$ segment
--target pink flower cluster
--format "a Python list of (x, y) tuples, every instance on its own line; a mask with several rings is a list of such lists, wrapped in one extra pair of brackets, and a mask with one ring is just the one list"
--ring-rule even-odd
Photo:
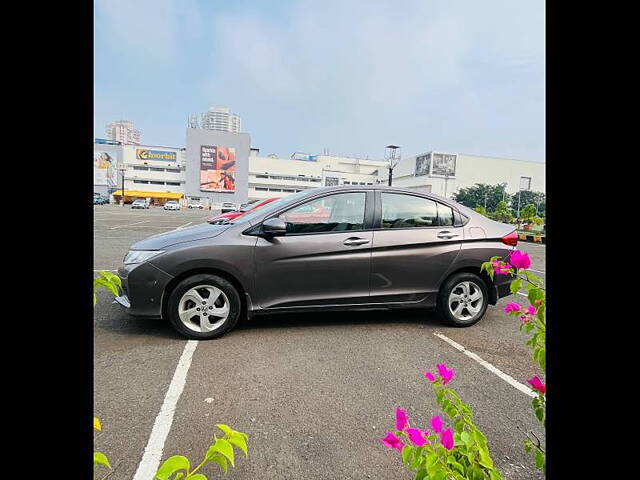
[(520, 319), (523, 324), (528, 322), (537, 314), (537, 310), (535, 306), (529, 305), (524, 311), (522, 306), (516, 302), (509, 302), (504, 308), (505, 313), (510, 315), (514, 314), (520, 315)]
[[(415, 446), (420, 447), (429, 444), (427, 437), (433, 434), (428, 430), (422, 430), (410, 427), (407, 418), (407, 412), (397, 407), (396, 412), (396, 426), (398, 430), (406, 433), (411, 443)], [(431, 418), (430, 422), (435, 435), (440, 433), (440, 443), (448, 450), (452, 450), (454, 446), (453, 430), (450, 428), (443, 430), (443, 422), (439, 415)], [(405, 445), (403, 441), (391, 431), (388, 431), (386, 437), (379, 439), (386, 447), (401, 451)]]
[(531, 385), (533, 389), (543, 394), (546, 394), (546, 386), (541, 380), (538, 376), (535, 376), (531, 378), (526, 381)]
[(511, 269), (527, 269), (531, 266), (531, 261), (528, 253), (523, 252), (518, 250), (514, 250), (510, 255), (509, 262), (505, 262), (498, 260), (491, 261), (495, 274), (505, 275), (511, 273)]
[[(442, 385), (447, 385), (453, 378), (455, 374), (455, 370), (451, 369), (449, 370), (444, 363), (438, 364), (436, 366), (439, 374), (442, 379)], [(424, 375), (429, 381), (433, 383), (437, 380), (436, 376), (432, 373), (427, 371)]]

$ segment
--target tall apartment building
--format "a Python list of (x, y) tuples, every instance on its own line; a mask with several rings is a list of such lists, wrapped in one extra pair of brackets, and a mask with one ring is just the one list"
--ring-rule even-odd
[(141, 131), (133, 127), (133, 122), (126, 120), (119, 120), (107, 125), (105, 130), (107, 139), (121, 142), (123, 144), (127, 144), (140, 145), (141, 141)]
[(241, 133), (241, 119), (239, 115), (232, 113), (228, 107), (215, 106), (211, 106), (208, 111), (201, 114), (199, 121), (196, 115), (191, 115), (189, 121), (189, 128), (200, 128), (204, 129), (235, 133)]

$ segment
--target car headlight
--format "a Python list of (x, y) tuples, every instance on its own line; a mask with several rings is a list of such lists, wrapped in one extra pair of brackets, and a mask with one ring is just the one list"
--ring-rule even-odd
[(134, 250), (128, 252), (124, 259), (124, 265), (132, 264), (136, 264), (144, 262), (164, 252), (159, 250), (151, 251)]

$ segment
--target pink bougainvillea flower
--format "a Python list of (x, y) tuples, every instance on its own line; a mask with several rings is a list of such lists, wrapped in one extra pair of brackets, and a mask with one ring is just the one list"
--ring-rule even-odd
[(430, 422), (433, 429), (435, 433), (439, 433), (442, 431), (443, 423), (441, 418), (438, 414), (437, 416), (432, 417)]
[(431, 432), (429, 430), (425, 430), (423, 433), (424, 436), (427, 437), (431, 435)]
[(531, 263), (528, 253), (517, 250), (511, 253), (510, 262), (512, 266), (518, 269), (527, 269), (530, 267)]
[(537, 309), (534, 306), (530, 305), (527, 308), (527, 313), (530, 315), (535, 315), (537, 313)]
[(391, 432), (389, 431), (385, 437), (379, 440), (387, 447), (401, 451), (404, 445), (402, 441)]
[(426, 371), (424, 375), (430, 382), (435, 382), (436, 380), (436, 379), (435, 375), (431, 372)]
[(420, 430), (416, 428), (409, 428), (405, 431), (408, 435), (409, 439), (414, 445), (419, 447), (423, 446), (428, 443), (426, 439)]
[(514, 312), (518, 312), (522, 309), (521, 305), (516, 302), (509, 302), (504, 308), (505, 313), (510, 314), (508, 313)]
[(520, 317), (520, 320), (523, 325), (524, 324), (528, 323), (530, 321), (530, 317), (526, 315), (524, 315)]
[(437, 364), (436, 366), (440, 375), (443, 379), (443, 380), (442, 384), (445, 385), (449, 383), (453, 378), (455, 374), (455, 370), (453, 369), (448, 370), (446, 366), (443, 362), (442, 364)]
[(547, 393), (546, 392), (546, 386), (537, 375), (527, 380), (534, 390), (536, 390), (543, 394)]
[(500, 261), (497, 260), (492, 262), (493, 269), (496, 274), (506, 274), (510, 273), (509, 271), (512, 267), (510, 264)]
[(406, 411), (399, 408), (397, 408), (396, 411), (396, 426), (397, 430), (405, 430), (408, 425), (408, 423)]
[(440, 436), (442, 445), (448, 450), (452, 450), (454, 446), (454, 440), (453, 433), (451, 428), (448, 428), (442, 432)]

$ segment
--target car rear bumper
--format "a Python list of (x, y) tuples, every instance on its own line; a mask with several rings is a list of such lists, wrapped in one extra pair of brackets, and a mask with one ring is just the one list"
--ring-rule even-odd
[(126, 265), (119, 268), (117, 273), (121, 281), (121, 295), (114, 299), (129, 315), (143, 317), (151, 317), (158, 318), (162, 316), (162, 305), (164, 292), (168, 283), (174, 278), (148, 262), (136, 265)]

